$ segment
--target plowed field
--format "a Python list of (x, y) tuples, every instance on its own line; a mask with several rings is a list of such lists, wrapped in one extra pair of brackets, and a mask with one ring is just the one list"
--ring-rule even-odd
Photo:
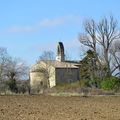
[(0, 96), (0, 120), (120, 120), (120, 97), (112, 97), (108, 96), (104, 97), (60, 97), (42, 96)]

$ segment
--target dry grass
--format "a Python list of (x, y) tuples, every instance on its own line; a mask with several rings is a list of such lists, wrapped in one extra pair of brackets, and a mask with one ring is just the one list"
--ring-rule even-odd
[(120, 120), (120, 97), (111, 97), (109, 96), (101, 97), (60, 97), (42, 96), (0, 96), (0, 120)]

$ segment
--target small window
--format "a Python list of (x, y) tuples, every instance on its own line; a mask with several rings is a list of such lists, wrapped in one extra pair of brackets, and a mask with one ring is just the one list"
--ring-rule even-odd
[(43, 86), (43, 81), (42, 82), (41, 80), (40, 85)]

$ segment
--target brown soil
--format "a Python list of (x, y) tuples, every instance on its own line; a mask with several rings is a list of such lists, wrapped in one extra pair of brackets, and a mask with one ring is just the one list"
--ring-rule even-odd
[(120, 97), (112, 97), (108, 96), (104, 97), (60, 97), (42, 96), (0, 96), (0, 120), (120, 120)]

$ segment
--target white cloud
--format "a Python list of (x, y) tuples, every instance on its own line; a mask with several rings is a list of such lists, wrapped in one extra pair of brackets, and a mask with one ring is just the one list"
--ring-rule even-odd
[(33, 32), (34, 30), (34, 28), (30, 27), (24, 27), (26, 26), (21, 27), (17, 26), (12, 26), (14, 27), (11, 27), (5, 30), (8, 32), (12, 32), (14, 33), (21, 32)]
[(17, 33), (28, 32), (33, 32), (39, 30), (43, 28), (54, 27), (62, 25), (69, 23), (80, 23), (81, 19), (81, 17), (79, 16), (68, 15), (70, 16), (56, 17), (58, 18), (48, 19), (44, 19), (40, 21), (40, 22), (30, 26), (18, 26), (18, 25), (10, 27), (6, 29), (5, 28), (5, 32)]
[(65, 16), (61, 17), (52, 19), (45, 19), (39, 22), (41, 23), (39, 24), (41, 28), (42, 27), (53, 27), (65, 24), (65, 23), (74, 22), (80, 22), (81, 19), (80, 16)]

